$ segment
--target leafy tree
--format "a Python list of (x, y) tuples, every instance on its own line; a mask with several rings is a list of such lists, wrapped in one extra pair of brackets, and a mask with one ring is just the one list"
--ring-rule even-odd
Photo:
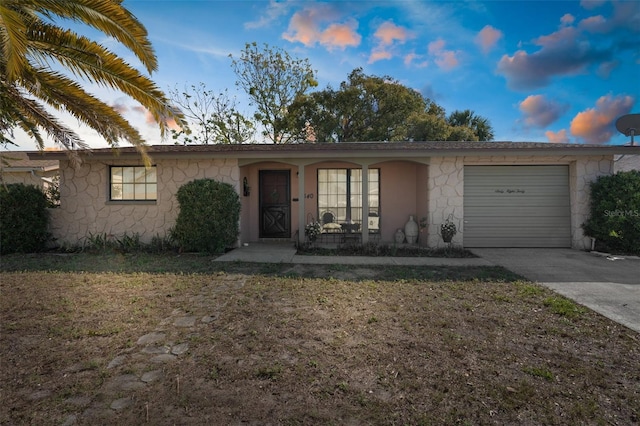
[(289, 110), (290, 127), (299, 129), (298, 137), (303, 140), (308, 134), (310, 128), (313, 137), (318, 142), (389, 141), (446, 139), (449, 134), (449, 127), (446, 122), (443, 109), (416, 91), (403, 85), (389, 76), (382, 77), (365, 75), (360, 67), (350, 73), (347, 81), (342, 82), (338, 91), (328, 87), (324, 90), (298, 97)]
[(446, 121), (442, 116), (427, 111), (423, 111), (410, 115), (407, 119), (409, 124), (408, 135), (408, 139), (414, 141), (435, 141), (448, 140), (452, 130), (451, 126), (448, 125)]
[(174, 140), (183, 142), (185, 144), (194, 143), (207, 144), (211, 143), (226, 144), (240, 144), (251, 140), (255, 131), (253, 122), (245, 118), (237, 109), (236, 99), (229, 97), (227, 90), (217, 94), (213, 91), (207, 89), (203, 82), (197, 86), (193, 85), (180, 91), (176, 89), (169, 91), (170, 99), (184, 114), (188, 124), (179, 130), (171, 130)]
[(237, 85), (247, 93), (257, 110), (254, 117), (264, 127), (263, 136), (275, 143), (288, 143), (294, 141), (294, 137), (291, 133), (286, 118), (287, 110), (296, 98), (304, 94), (309, 88), (317, 86), (315, 74), (308, 60), (293, 58), (285, 50), (270, 47), (266, 44), (260, 49), (255, 42), (246, 44), (244, 49), (238, 59), (232, 59), (232, 67), (238, 78)]
[[(168, 130), (168, 120), (182, 121), (181, 115), (170, 105), (165, 95), (152, 81), (101, 44), (55, 24), (65, 19), (83, 23), (117, 40), (134, 54), (150, 74), (157, 69), (157, 59), (143, 25), (122, 4), (122, 0), (1, 0), (0, 5), (0, 47), (2, 51), (0, 58), (0, 144), (14, 143), (11, 139), (12, 129), (20, 128), (33, 138), (41, 148), (45, 145), (41, 129), (57, 143), (66, 148), (87, 146), (77, 133), (54, 116), (46, 107), (65, 111), (95, 130), (110, 144), (115, 146), (123, 139), (142, 149), (144, 141), (138, 131), (132, 126), (112, 107), (85, 91), (70, 75), (120, 91), (136, 100), (149, 111), (158, 124), (163, 137)], [(68, 71), (68, 76), (57, 70), (60, 66)]]
[(454, 128), (448, 140), (466, 140), (471, 141), (475, 140), (482, 141), (489, 141), (494, 139), (494, 132), (489, 120), (477, 115), (472, 111), (467, 109), (465, 110), (457, 110), (452, 112), (447, 119), (449, 125)]

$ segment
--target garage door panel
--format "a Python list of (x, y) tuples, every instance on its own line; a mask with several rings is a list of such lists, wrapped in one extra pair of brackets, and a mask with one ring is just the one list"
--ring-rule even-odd
[(567, 219), (563, 216), (546, 216), (542, 217), (538, 216), (530, 216), (522, 215), (522, 220), (514, 221), (511, 216), (478, 216), (468, 217), (465, 219), (468, 223), (464, 226), (467, 231), (470, 229), (473, 230), (475, 226), (473, 224), (481, 221), (484, 227), (488, 227), (492, 229), (497, 227), (516, 228), (526, 229), (528, 228), (541, 226), (550, 227), (557, 227), (558, 219), (561, 218)]
[(487, 176), (483, 175), (475, 177), (477, 180), (476, 185), (482, 187), (489, 187), (494, 186), (495, 189), (496, 182), (500, 182), (498, 188), (502, 187), (506, 188), (513, 187), (513, 188), (524, 187), (524, 188), (542, 186), (542, 187), (549, 186), (557, 186), (558, 179), (562, 179), (562, 176), (547, 175), (536, 177), (535, 183), (532, 183), (529, 176), (523, 177), (515, 177)]
[(505, 247), (514, 248), (567, 248), (566, 239), (563, 235), (562, 237), (530, 237), (525, 239), (523, 238), (484, 238), (475, 240), (470, 238), (468, 242), (465, 236), (465, 245), (468, 247), (483, 247), (492, 248), (490, 247), (501, 248)]
[(508, 208), (508, 207), (527, 208), (543, 207), (548, 208), (556, 207), (564, 209), (568, 208), (570, 206), (565, 197), (532, 197), (516, 200), (512, 199), (486, 200), (480, 200), (476, 199), (472, 201), (465, 202), (465, 207), (469, 207), (481, 209), (485, 208), (492, 209), (495, 213), (495, 207)]
[(569, 234), (567, 230), (557, 227), (550, 227), (547, 225), (533, 225), (526, 227), (510, 227), (506, 226), (493, 228), (495, 229), (485, 228), (479, 229), (474, 232), (474, 235), (480, 237), (507, 237), (514, 234), (514, 231), (518, 233), (518, 237), (553, 237), (557, 235), (565, 236)]
[(498, 188), (494, 185), (476, 185), (468, 189), (470, 191), (464, 195), (473, 195), (484, 198), (491, 199), (496, 199), (512, 197), (546, 196), (548, 195), (567, 196), (568, 192), (567, 188), (548, 185), (550, 186), (525, 187), (521, 185), (513, 185), (508, 187)]
[(464, 245), (468, 247), (569, 247), (571, 238), (570, 233), (570, 207), (568, 177), (568, 166), (466, 166), (464, 182)]

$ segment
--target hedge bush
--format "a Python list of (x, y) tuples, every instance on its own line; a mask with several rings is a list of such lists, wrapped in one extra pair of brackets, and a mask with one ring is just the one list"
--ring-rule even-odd
[(239, 196), (231, 185), (210, 179), (200, 179), (185, 184), (178, 189), (177, 196), (180, 210), (174, 227), (171, 232), (171, 236), (183, 251), (190, 251), (216, 253), (220, 253), (235, 245), (239, 234), (239, 227), (240, 203)]
[(41, 189), (32, 185), (16, 184), (0, 185), (0, 253), (4, 254), (11, 253), (24, 253), (37, 252), (46, 249), (46, 245), (50, 238), (48, 230), (49, 216), (47, 209), (49, 202), (46, 196)]
[(599, 249), (620, 253), (635, 254), (640, 254), (640, 171), (630, 171), (628, 172), (619, 172), (615, 175), (599, 177), (590, 187), (591, 203), (590, 217), (583, 227), (586, 235), (595, 238)]

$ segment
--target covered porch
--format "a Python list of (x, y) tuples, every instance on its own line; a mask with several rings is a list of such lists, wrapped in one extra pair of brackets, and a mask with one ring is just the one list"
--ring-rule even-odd
[[(242, 190), (241, 242), (292, 240), (300, 244), (307, 242), (305, 227), (312, 223), (319, 223), (320, 231), (317, 240), (317, 244), (330, 245), (380, 243), (393, 243), (396, 229), (403, 229), (410, 216), (414, 217), (416, 222), (429, 216), (428, 190), (429, 158), (397, 158), (384, 160), (379, 158), (353, 158), (345, 159), (323, 158), (303, 158), (272, 161), (240, 162), (241, 181), (247, 190)], [(427, 240), (425, 232), (418, 240), (418, 244), (427, 245)]]

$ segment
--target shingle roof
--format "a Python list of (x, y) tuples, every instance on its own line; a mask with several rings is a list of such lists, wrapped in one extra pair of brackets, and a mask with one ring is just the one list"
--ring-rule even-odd
[[(29, 153), (25, 151), (1, 151), (0, 155), (2, 162), (2, 166), (5, 171), (11, 171), (12, 169), (29, 170), (38, 170), (47, 171), (59, 168), (59, 161), (48, 157), (40, 159), (30, 159)], [(4, 165), (5, 161), (9, 165)]]
[[(342, 154), (351, 155), (381, 156), (450, 155), (516, 155), (544, 155), (599, 154), (603, 155), (628, 153), (640, 154), (640, 146), (631, 147), (621, 146), (573, 144), (557, 144), (534, 142), (356, 142), (348, 143), (267, 144), (199, 145), (154, 145), (147, 147), (147, 152), (152, 156), (214, 156), (255, 158), (260, 157), (274, 158), (279, 157), (297, 157), (326, 155), (332, 157)], [(109, 156), (138, 154), (135, 147), (93, 149), (89, 151), (80, 151), (81, 156)], [(59, 152), (45, 152), (45, 156), (51, 158), (61, 158), (66, 154)], [(29, 158), (35, 158), (39, 154), (32, 153)]]

